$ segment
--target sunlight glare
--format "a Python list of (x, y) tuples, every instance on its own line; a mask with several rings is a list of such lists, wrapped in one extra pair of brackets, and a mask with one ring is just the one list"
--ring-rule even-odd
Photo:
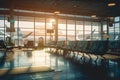
[(55, 23), (55, 19), (50, 19), (50, 23)]

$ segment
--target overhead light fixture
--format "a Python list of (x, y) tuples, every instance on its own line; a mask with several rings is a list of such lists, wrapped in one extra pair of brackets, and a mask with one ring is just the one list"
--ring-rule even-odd
[(76, 5), (72, 6), (75, 8), (78, 6)]
[(95, 18), (97, 16), (95, 15), (91, 15), (92, 18)]
[(54, 14), (59, 14), (61, 12), (59, 11), (55, 11)]
[(112, 2), (113, 3), (108, 3), (108, 6), (111, 7), (116, 5), (116, 3)]

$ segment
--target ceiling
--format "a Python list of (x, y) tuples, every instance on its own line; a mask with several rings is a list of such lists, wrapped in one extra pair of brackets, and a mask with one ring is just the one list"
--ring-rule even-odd
[[(28, 10), (39, 11), (44, 12), (48, 12), (55, 13), (53, 12), (58, 11), (62, 14), (66, 14), (81, 15), (88, 16), (95, 15), (99, 17), (111, 17), (120, 16), (120, 0), (0, 0), (0, 8), (10, 8), (17, 9)], [(113, 1), (116, 5), (111, 7), (107, 6), (109, 5), (107, 4), (112, 2), (113, 4)]]

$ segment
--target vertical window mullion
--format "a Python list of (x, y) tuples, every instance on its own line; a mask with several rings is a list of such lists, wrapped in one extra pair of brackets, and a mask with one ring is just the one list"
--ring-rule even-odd
[(75, 41), (76, 39), (76, 19), (75, 21)]
[(67, 40), (67, 35), (68, 37), (67, 32), (67, 18), (66, 21), (66, 42)]
[[(5, 18), (6, 16), (4, 14), (4, 34), (5, 32), (6, 34), (5, 30), (6, 26), (5, 25)], [(4, 35), (4, 42), (6, 39), (5, 38), (5, 34)]]

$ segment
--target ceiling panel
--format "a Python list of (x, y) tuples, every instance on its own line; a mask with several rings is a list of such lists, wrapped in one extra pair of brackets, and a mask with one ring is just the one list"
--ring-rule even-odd
[[(1, 1), (0, 4), (0, 9), (1, 7), (10, 8), (21, 9), (37, 11), (49, 12), (54, 13), (54, 11), (60, 11), (61, 14), (68, 14), (79, 15), (83, 15), (88, 16), (95, 15), (99, 17), (103, 16), (107, 17), (114, 16), (120, 16), (120, 0), (0, 0)], [(107, 4), (111, 2), (114, 2), (116, 5), (112, 7), (108, 7)]]

